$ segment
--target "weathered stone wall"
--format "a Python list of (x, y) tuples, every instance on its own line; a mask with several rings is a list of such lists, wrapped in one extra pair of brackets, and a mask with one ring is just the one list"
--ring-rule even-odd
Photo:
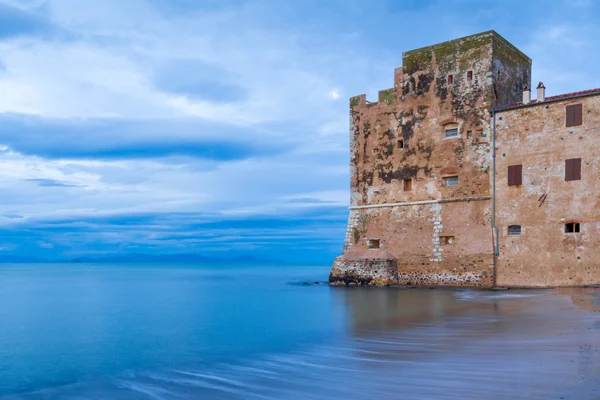
[[(374, 258), (381, 251), (397, 260), (398, 273), (397, 284), (414, 285), (491, 286), (493, 282), (492, 231), (489, 223), (491, 212), (489, 198), (481, 200), (441, 203), (434, 203), (362, 209), (352, 230), (352, 248), (346, 251), (340, 259), (347, 259), (356, 264), (356, 260)], [(368, 238), (378, 238), (380, 242), (380, 250), (366, 249)], [(446, 238), (452, 238), (450, 243), (445, 242)]]
[[(332, 272), (332, 281), (345, 282), (340, 278), (347, 270), (352, 282), (359, 282), (372, 273), (370, 259), (396, 260), (398, 275), (371, 281), (416, 285), (493, 285), (493, 246), (491, 222), (490, 180), (491, 156), (491, 128), (489, 111), (498, 99), (512, 98), (521, 79), (529, 79), (531, 61), (493, 32), (485, 33), (403, 53), (403, 66), (394, 71), (394, 87), (380, 92), (377, 103), (367, 103), (365, 94), (350, 98), (351, 205), (351, 213), (342, 257), (337, 259)], [(366, 246), (368, 238), (378, 238), (386, 257), (377, 256)], [(449, 138), (444, 136), (445, 124), (458, 124), (458, 136)], [(444, 186), (444, 177), (458, 176), (458, 186)], [(442, 245), (440, 237), (452, 237), (451, 242)], [(411, 180), (411, 190), (405, 190), (404, 180)], [(504, 75), (495, 74), (494, 68), (502, 68)], [(497, 58), (495, 52), (501, 43), (502, 51)], [(415, 202), (431, 202), (426, 204), (406, 205)], [(378, 205), (383, 208), (368, 208)]]
[(526, 84), (531, 89), (531, 68), (532, 62), (529, 58), (500, 36), (494, 36), (493, 51), (494, 54), (491, 75), (487, 83), (492, 82), (492, 102), (494, 107), (498, 105), (503, 105), (521, 101), (524, 87)]
[[(566, 286), (596, 284), (600, 283), (600, 116), (600, 95), (538, 104), (497, 113), (497, 223), (499, 227), (500, 253), (497, 262), (498, 285), (513, 286)], [(569, 128), (565, 127), (566, 105), (583, 104), (583, 125)], [(565, 159), (582, 158), (581, 180), (565, 181)], [(522, 165), (522, 186), (508, 186), (508, 169), (509, 165)], [(580, 222), (581, 233), (565, 233), (564, 224), (568, 222)], [(508, 235), (508, 225), (521, 225), (521, 235)]]

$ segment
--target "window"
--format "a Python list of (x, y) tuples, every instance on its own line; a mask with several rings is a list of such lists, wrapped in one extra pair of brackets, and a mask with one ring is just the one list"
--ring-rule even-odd
[(501, 78), (501, 72), (499, 69), (497, 72), (497, 80), (500, 80)]
[(452, 85), (453, 83), (453, 76), (451, 73), (449, 76), (448, 74), (447, 81), (448, 85)]
[(578, 223), (572, 223), (574, 222), (565, 224), (565, 233), (579, 233), (580, 231), (580, 224)]
[(404, 148), (404, 141), (402, 140), (398, 140), (397, 143), (397, 148), (402, 149)]
[(458, 135), (458, 124), (454, 123), (449, 123), (451, 124), (446, 124), (444, 127), (444, 137), (446, 138), (450, 138), (457, 137)]
[(521, 233), (521, 226), (519, 225), (512, 225), (508, 227), (508, 234), (512, 236), (513, 235), (520, 235)]
[(571, 105), (566, 107), (566, 127), (578, 126), (582, 125), (582, 104)]
[(378, 239), (367, 239), (368, 250), (369, 249), (379, 249), (380, 247), (380, 240)]
[(522, 165), (515, 165), (513, 166), (509, 166), (508, 169), (508, 186), (515, 186), (522, 185)]
[(443, 180), (443, 185), (446, 186), (458, 186), (458, 176), (450, 176), (448, 177), (444, 177)]
[(470, 84), (472, 83), (473, 77), (473, 71), (468, 71), (467, 74), (467, 83)]
[(581, 158), (574, 159), (567, 159), (565, 162), (565, 181), (577, 180), (581, 180)]
[(443, 245), (449, 245), (453, 244), (454, 240), (454, 236), (440, 236), (440, 244)]
[(467, 132), (467, 138), (470, 138), (468, 139), (472, 138), (472, 132), (473, 131), (469, 130)]
[(406, 191), (412, 191), (412, 179), (404, 179), (403, 184), (403, 190)]

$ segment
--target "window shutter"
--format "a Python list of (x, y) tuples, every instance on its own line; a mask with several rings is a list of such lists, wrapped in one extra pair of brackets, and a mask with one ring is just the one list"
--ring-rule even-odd
[(518, 185), (522, 185), (522, 165), (517, 165), (513, 166), (509, 166), (508, 169), (508, 185), (511, 186)]
[(522, 165), (518, 165), (515, 169), (515, 179), (516, 185), (522, 185)]
[(566, 107), (566, 127), (578, 126), (582, 125), (582, 104), (571, 105)]
[(575, 126), (579, 126), (582, 125), (582, 104), (578, 104), (573, 106), (574, 108), (574, 124)]
[(566, 109), (566, 127), (570, 127), (573, 126), (574, 122), (574, 111), (572, 108), (572, 106), (567, 106)]
[(565, 181), (577, 180), (581, 180), (581, 158), (574, 159), (569, 159), (565, 161)]
[(573, 179), (576, 180), (580, 180), (581, 178), (581, 158), (575, 158), (577, 159), (573, 159)]

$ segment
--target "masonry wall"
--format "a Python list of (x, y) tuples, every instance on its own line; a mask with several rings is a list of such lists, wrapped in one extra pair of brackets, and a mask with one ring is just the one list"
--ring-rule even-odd
[[(538, 104), (497, 113), (497, 223), (499, 227), (500, 255), (497, 261), (497, 284), (503, 286), (564, 286), (600, 284), (600, 114), (600, 95), (589, 97)], [(566, 105), (583, 104), (583, 126), (565, 127)], [(565, 159), (582, 158), (581, 180), (565, 181)], [(522, 165), (522, 186), (508, 186), (508, 169), (509, 165)], [(581, 233), (565, 233), (566, 222), (580, 222)], [(521, 235), (508, 235), (508, 225), (521, 225)]]
[[(362, 284), (465, 285), (493, 286), (493, 246), (491, 222), (490, 180), (491, 158), (491, 130), (489, 110), (499, 98), (514, 100), (516, 90), (529, 75), (531, 61), (493, 31), (404, 53), (403, 66), (394, 72), (394, 88), (380, 91), (377, 103), (367, 103), (365, 95), (350, 98), (351, 204), (351, 210), (343, 255), (335, 261), (330, 278), (331, 283)], [(449, 123), (458, 124), (458, 137), (444, 138), (444, 126)], [(458, 186), (444, 186), (444, 177), (458, 176)], [(495, 58), (494, 51), (496, 41), (502, 41), (504, 48), (502, 55)], [(367, 244), (370, 238), (380, 239), (380, 249), (369, 249)], [(504, 74), (498, 82), (495, 68), (501, 68)], [(412, 190), (405, 190), (404, 180), (411, 180)], [(451, 243), (444, 244), (443, 237), (452, 237)]]

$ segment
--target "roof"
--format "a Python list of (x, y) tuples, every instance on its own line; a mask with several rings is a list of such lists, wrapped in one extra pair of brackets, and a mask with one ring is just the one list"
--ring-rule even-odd
[(600, 88), (599, 88), (582, 91), (569, 93), (554, 96), (546, 97), (544, 102), (540, 102), (533, 100), (526, 104), (520, 102), (516, 102), (503, 105), (496, 107), (491, 111), (502, 111), (510, 109), (525, 107), (563, 100), (569, 99), (589, 96), (596, 95), (600, 95)]
[(403, 58), (408, 55), (421, 52), (425, 50), (434, 50), (434, 49), (452, 44), (456, 45), (462, 42), (476, 39), (490, 37), (490, 43), (494, 40), (502, 43), (510, 48), (517, 53), (522, 57), (531, 62), (531, 59), (520, 50), (514, 45), (502, 36), (493, 30), (489, 30), (482, 32), (446, 41), (406, 51), (402, 53)]

